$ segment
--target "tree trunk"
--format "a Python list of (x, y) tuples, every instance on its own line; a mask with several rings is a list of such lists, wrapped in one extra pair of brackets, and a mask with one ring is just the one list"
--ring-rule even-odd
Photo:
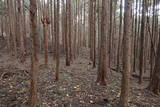
[(122, 75), (121, 90), (120, 103), (120, 107), (128, 107), (129, 105), (128, 106), (129, 88), (130, 77), (131, 65), (131, 39), (130, 41), (131, 37), (131, 30), (132, 26), (130, 25), (132, 25), (131, 18), (131, 12), (132, 4), (132, 0), (125, 0), (124, 21), (124, 29), (123, 44), (123, 70)]
[(37, 41), (38, 36), (37, 27), (37, 5), (36, 0), (30, 0), (30, 19), (31, 25), (30, 23), (31, 29), (32, 45), (32, 49), (31, 64), (31, 89), (30, 93), (31, 107), (36, 107), (37, 105), (37, 80), (38, 64), (38, 56), (37, 52), (38, 48)]
[(111, 0), (103, 0), (102, 3), (102, 7), (101, 22), (101, 36), (100, 51), (99, 64), (98, 71), (97, 82), (100, 82), (101, 85), (105, 85), (107, 84), (106, 81), (106, 76), (108, 69), (108, 53), (107, 42), (107, 38), (109, 35), (109, 29), (108, 31), (109, 27), (108, 29), (109, 25), (109, 14), (110, 16), (109, 12), (110, 8), (109, 9), (110, 1)]
[(44, 18), (42, 20), (44, 31), (44, 43), (45, 57), (45, 65), (47, 68), (48, 62), (48, 43), (49, 31), (49, 27), (50, 21), (48, 17), (44, 16)]
[(139, 84), (142, 84), (143, 79), (144, 67), (144, 41), (145, 43), (144, 39), (145, 33), (146, 19), (146, 14), (145, 16), (146, 12), (146, 3), (145, 2), (147, 1), (143, 0), (143, 2), (142, 6), (143, 4), (142, 15), (141, 30), (140, 45), (140, 54), (139, 59), (140, 63), (139, 66), (140, 64), (139, 68), (140, 72)]
[(59, 53), (60, 55), (59, 50), (59, 6), (60, 6), (59, 2), (60, 4), (59, 0), (56, 0), (54, 2), (56, 1), (56, 8), (55, 6), (56, 10), (56, 21), (55, 19), (56, 23), (56, 29), (55, 27), (56, 31), (56, 68), (55, 81), (58, 81), (59, 79)]
[[(160, 94), (160, 65), (159, 67), (160, 63), (160, 38), (159, 40), (157, 52), (157, 55), (155, 59), (155, 63), (154, 72), (151, 80), (149, 85), (149, 89), (154, 93), (156, 94)], [(160, 36), (160, 33), (159, 34)]]
[(122, 37), (122, 0), (119, 2), (121, 3), (120, 6), (120, 18), (119, 31), (118, 45), (117, 56), (117, 72), (121, 71), (120, 70), (121, 65), (120, 67), (121, 62), (120, 64), (121, 58), (121, 50), (122, 42), (121, 44), (122, 39), (121, 35)]
[(66, 66), (70, 66), (71, 56), (71, 0), (67, 0), (66, 5), (66, 35), (65, 39), (66, 47)]

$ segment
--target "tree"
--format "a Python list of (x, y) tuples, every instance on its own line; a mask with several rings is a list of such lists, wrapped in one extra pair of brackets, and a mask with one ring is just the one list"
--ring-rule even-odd
[(38, 52), (37, 54), (38, 50), (37, 52), (38, 48), (37, 41), (38, 36), (37, 25), (37, 4), (36, 0), (30, 0), (30, 19), (31, 25), (30, 23), (31, 28), (31, 32), (32, 44), (32, 49), (31, 64), (31, 89), (30, 93), (31, 107), (36, 107), (37, 105), (37, 80), (38, 64)]
[(108, 52), (107, 45), (107, 38), (109, 34), (109, 13), (110, 7), (109, 9), (110, 0), (103, 0), (102, 3), (102, 7), (101, 22), (101, 38), (100, 36), (101, 40), (100, 47), (99, 64), (98, 71), (97, 82), (100, 82), (101, 85), (105, 85), (107, 84), (106, 81), (106, 74), (108, 70), (108, 54), (107, 50)]
[[(156, 94), (160, 94), (160, 65), (159, 67), (160, 63), (160, 39), (159, 37), (158, 49), (157, 47), (157, 52), (155, 60), (155, 65), (153, 75), (151, 78), (150, 85), (149, 83), (149, 88), (152, 92)], [(159, 34), (160, 36), (160, 31)]]
[[(45, 66), (47, 66), (48, 65), (48, 37), (49, 37), (49, 24), (50, 24), (50, 19), (49, 20), (48, 7), (47, 6), (48, 6), (49, 1), (47, 4), (44, 4), (43, 18), (41, 20), (42, 21), (43, 27), (44, 30), (43, 30), (44, 32), (43, 33), (44, 33)], [(47, 6), (46, 5), (47, 5)]]
[(92, 21), (93, 25), (92, 24), (93, 28), (93, 42), (92, 40), (93, 44), (93, 53), (92, 51), (93, 55), (93, 68), (97, 67), (96, 66), (96, 1), (93, 1), (93, 14), (92, 12), (93, 16), (93, 23)]
[(55, 81), (58, 81), (59, 79), (59, 0), (55, 0), (54, 3), (54, 7), (56, 10), (56, 12), (54, 13), (56, 17), (55, 18), (55, 28), (56, 36), (55, 34), (56, 38), (55, 36), (56, 44), (55, 42), (56, 46), (56, 68)]
[(13, 10), (16, 10), (12, 7), (14, 7), (14, 5), (13, 1), (9, 0), (7, 0), (7, 5), (9, 17), (9, 23), (10, 35), (9, 39), (10, 37), (10, 43), (11, 47), (10, 45), (11, 50), (11, 54), (14, 56), (17, 56), (17, 47), (16, 40), (15, 29), (14, 25), (15, 27), (15, 13), (14, 15), (15, 11)]
[(66, 47), (65, 46), (66, 50), (66, 66), (70, 66), (71, 56), (71, 0), (66, 0), (66, 27), (65, 42), (66, 43), (65, 45)]
[(94, 0), (90, 0), (89, 9), (89, 30), (90, 44), (90, 58), (93, 63), (93, 68), (97, 67), (96, 66), (96, 1)]
[(49, 31), (49, 27), (50, 21), (48, 17), (46, 17), (41, 20), (43, 24), (44, 32), (44, 43), (45, 57), (45, 66), (49, 65), (48, 64), (48, 41)]
[(141, 26), (141, 30), (140, 45), (140, 57), (139, 55), (140, 59), (139, 57), (140, 62), (139, 60), (140, 64), (139, 69), (140, 70), (140, 74), (139, 83), (141, 84), (143, 80), (144, 65), (144, 42), (145, 38), (144, 40), (145, 33), (146, 19), (146, 14), (145, 16), (146, 10), (146, 0), (143, 0), (142, 9), (142, 17)]
[(119, 14), (120, 19), (118, 20), (120, 20), (119, 29), (119, 33), (118, 44), (117, 57), (117, 72), (121, 71), (120, 70), (120, 60), (121, 56), (120, 58), (121, 52), (121, 44), (122, 46), (121, 40), (122, 36), (121, 38), (122, 34), (122, 0), (120, 0), (120, 16)]
[(24, 37), (23, 32), (24, 34), (23, 29), (23, 21), (24, 19), (23, 14), (22, 1), (23, 0), (17, 0), (17, 5), (18, 3), (17, 9), (18, 7), (17, 11), (18, 9), (17, 18), (17, 29), (19, 30), (17, 30), (20, 40), (19, 39), (20, 43), (20, 48), (21, 62), (24, 62), (25, 60), (25, 55), (24, 57), (25, 53), (24, 39)]
[(121, 90), (120, 103), (120, 107), (128, 107), (128, 103), (129, 91), (130, 73), (131, 69), (131, 39), (130, 41), (131, 37), (131, 28), (132, 28), (131, 24), (132, 26), (131, 22), (132, 24), (131, 19), (131, 12), (132, 4), (132, 0), (125, 0), (124, 17), (124, 28), (123, 43), (123, 70), (122, 75)]

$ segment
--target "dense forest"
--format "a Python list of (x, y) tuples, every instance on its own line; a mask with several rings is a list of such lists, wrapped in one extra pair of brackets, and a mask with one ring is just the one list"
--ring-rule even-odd
[(160, 107), (160, 0), (0, 0), (0, 107)]

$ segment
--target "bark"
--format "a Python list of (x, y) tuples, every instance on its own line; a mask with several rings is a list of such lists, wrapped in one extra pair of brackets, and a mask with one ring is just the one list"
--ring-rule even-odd
[[(159, 95), (160, 93), (160, 65), (159, 67), (160, 63), (160, 38), (159, 41), (158, 46), (157, 53), (156, 55), (157, 55), (155, 59), (155, 65), (153, 75), (150, 82), (149, 87), (150, 90), (154, 93)], [(159, 34), (160, 36), (160, 33)]]
[(66, 35), (65, 39), (66, 47), (66, 66), (70, 66), (71, 58), (71, 0), (67, 0), (66, 5)]
[[(51, 30), (52, 44), (52, 48), (53, 54), (54, 52), (55, 45), (54, 47), (55, 40), (54, 42), (55, 38), (54, 40), (55, 37), (54, 32), (54, 23), (53, 18), (54, 20), (53, 12), (54, 14), (53, 9), (54, 6), (53, 5), (53, 0), (50, 0), (51, 6), (50, 5), (51, 15)], [(54, 58), (54, 54), (53, 55), (53, 60)]]
[[(133, 72), (136, 72), (136, 61), (137, 53), (136, 55), (137, 51), (136, 53), (137, 49), (137, 44), (136, 46), (137, 40), (137, 24), (138, 20), (137, 22), (138, 16), (138, 12), (136, 11), (135, 22), (135, 28), (134, 41), (134, 50), (133, 63)], [(138, 7), (138, 0), (136, 0), (136, 9), (137, 11)]]
[(124, 28), (123, 43), (123, 70), (122, 75), (121, 90), (120, 103), (120, 107), (128, 107), (129, 105), (128, 106), (129, 94), (129, 86), (130, 88), (129, 84), (130, 80), (131, 62), (131, 39), (130, 41), (131, 37), (131, 30), (132, 26), (130, 25), (132, 25), (131, 18), (131, 14), (132, 0), (125, 0), (125, 5), (124, 20)]
[(30, 102), (31, 106), (30, 104), (31, 107), (36, 107), (37, 105), (37, 81), (38, 65), (38, 56), (37, 52), (38, 48), (37, 41), (38, 36), (37, 27), (37, 5), (36, 0), (30, 0), (30, 19), (31, 25), (30, 23), (31, 31), (32, 45), (32, 49), (31, 64), (31, 87), (30, 96), (31, 104)]
[(108, 31), (109, 27), (108, 29), (109, 25), (109, 17), (110, 13), (109, 15), (110, 6), (109, 8), (110, 0), (103, 0), (102, 3), (102, 7), (101, 22), (101, 36), (100, 51), (99, 64), (98, 71), (97, 82), (100, 82), (101, 85), (105, 85), (107, 84), (106, 81), (106, 75), (108, 71), (108, 53), (107, 42), (107, 38), (109, 35), (109, 29)]
[(93, 4), (93, 68), (97, 67), (96, 66), (96, 1), (94, 1)]
[(50, 19), (49, 18), (44, 16), (45, 17), (41, 20), (43, 24), (44, 32), (44, 43), (45, 57), (45, 66), (49, 65), (48, 64), (48, 41), (49, 33), (49, 29)]
[(90, 34), (89, 32), (90, 40), (90, 58), (93, 63), (93, 68), (97, 67), (96, 66), (96, 1), (92, 0), (90, 2), (90, 6), (89, 9), (90, 9), (89, 13), (90, 11), (89, 16), (90, 14), (89, 18), (89, 22), (90, 22), (89, 24), (90, 28), (89, 26), (90, 29), (89, 30)]
[(15, 27), (15, 22), (14, 18), (15, 20), (14, 16), (15, 17), (13, 5), (13, 1), (9, 0), (7, 0), (7, 6), (9, 14), (9, 22), (10, 28), (9, 26), (10, 32), (10, 43), (11, 47), (10, 45), (11, 49), (11, 53), (13, 56), (17, 56), (17, 48), (16, 39), (14, 25)]
[(59, 59), (60, 61), (59, 56), (59, 9), (60, 5), (59, 2), (60, 4), (59, 0), (55, 0), (56, 2), (56, 29), (55, 27), (56, 31), (56, 40), (55, 38), (56, 42), (56, 68), (55, 81), (58, 81), (59, 79)]
[(140, 64), (139, 68), (140, 72), (139, 84), (142, 84), (143, 80), (144, 66), (144, 42), (145, 42), (144, 38), (145, 34), (146, 20), (146, 14), (145, 16), (146, 12), (146, 5), (145, 0), (143, 0), (143, 5), (142, 14), (141, 29), (140, 45), (140, 53), (139, 60)]
[(17, 21), (18, 24), (17, 29), (18, 29), (18, 33), (20, 40), (20, 52), (21, 62), (24, 62), (25, 60), (25, 55), (24, 57), (25, 53), (24, 40), (24, 38), (23, 33), (24, 35), (23, 29), (23, 25), (22, 27), (23, 23), (23, 19), (21, 18), (23, 18), (22, 9), (22, 0), (18, 0), (18, 10), (17, 8), (18, 12), (17, 19), (18, 23)]
[(111, 66), (112, 59), (111, 61), (112, 57), (112, 53), (111, 55), (112, 49), (112, 39), (113, 29), (112, 31), (113, 27), (113, 0), (111, 0), (110, 5), (110, 29), (109, 34), (110, 32), (109, 37), (109, 69)]
[(119, 15), (120, 19), (119, 32), (118, 44), (117, 57), (117, 72), (121, 71), (120, 70), (120, 63), (121, 65), (120, 61), (121, 57), (120, 58), (121, 54), (121, 47), (122, 45), (121, 40), (122, 36), (121, 38), (122, 34), (122, 0), (119, 2), (121, 2), (120, 5), (120, 17)]

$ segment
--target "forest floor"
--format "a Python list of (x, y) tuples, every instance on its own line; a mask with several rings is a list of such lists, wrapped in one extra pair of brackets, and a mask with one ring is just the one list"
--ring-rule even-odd
[[(121, 74), (114, 71), (110, 72), (108, 78), (109, 76), (109, 81), (107, 86), (101, 86), (95, 83), (97, 74), (97, 68), (93, 69), (91, 64), (89, 60), (88, 50), (83, 49), (80, 54), (78, 58), (68, 67), (65, 66), (65, 58), (61, 56), (60, 63), (60, 80), (57, 82), (54, 81), (55, 77), (55, 72), (52, 57), (49, 58), (49, 65), (47, 69), (43, 64), (44, 60), (42, 55), (40, 55), (40, 63), (38, 77), (38, 91), (39, 103), (40, 107), (118, 107), (118, 103), (120, 98), (120, 90)], [(5, 52), (0, 51), (0, 107), (29, 107), (28, 103), (30, 84), (30, 78), (29, 74), (30, 70), (30, 57), (27, 57), (27, 60), (22, 64), (14, 57)], [(130, 107), (160, 107), (160, 97), (153, 94), (146, 89), (145, 89), (148, 84), (147, 80), (141, 85), (137, 85), (137, 78), (131, 78), (130, 102)]]

